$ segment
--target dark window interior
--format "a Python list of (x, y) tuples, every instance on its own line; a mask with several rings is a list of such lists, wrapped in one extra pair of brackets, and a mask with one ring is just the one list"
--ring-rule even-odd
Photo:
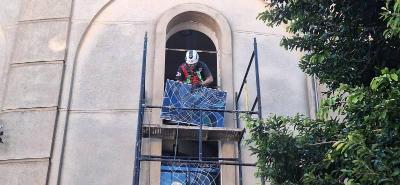
[[(216, 49), (214, 44), (210, 38), (204, 34), (200, 32), (192, 30), (184, 30), (176, 33), (170, 37), (167, 41), (166, 45), (165, 74), (165, 79), (163, 80), (170, 79), (175, 80), (176, 71), (181, 64), (185, 62), (185, 56), (186, 50), (195, 49), (193, 50), (211, 51), (209, 52), (198, 52), (199, 54), (200, 60), (207, 64), (214, 78), (214, 82), (209, 86), (216, 87), (218, 82), (217, 77), (217, 58)], [(178, 51), (173, 49), (181, 49)]]
[[(182, 140), (178, 140), (178, 144), (176, 150), (176, 157), (179, 158), (187, 158), (188, 157), (193, 159), (196, 160), (199, 154), (198, 141)], [(203, 141), (202, 147), (203, 153), (203, 157), (218, 157), (218, 142), (214, 141)], [(165, 156), (174, 156), (175, 152), (175, 147), (176, 141), (174, 140), (163, 140), (162, 149), (162, 155)]]

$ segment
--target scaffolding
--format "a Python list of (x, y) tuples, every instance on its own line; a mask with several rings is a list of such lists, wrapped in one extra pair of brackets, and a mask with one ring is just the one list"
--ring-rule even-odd
[[(146, 33), (144, 39), (142, 67), (140, 86), (140, 93), (138, 119), (137, 133), (136, 138), (134, 171), (133, 178), (133, 185), (139, 185), (140, 180), (141, 164), (142, 161), (158, 161), (162, 163), (161, 169), (161, 179), (169, 184), (179, 185), (180, 184), (188, 184), (217, 185), (220, 178), (220, 169), (221, 165), (232, 165), (238, 167), (239, 185), (243, 185), (243, 173), (242, 166), (257, 166), (253, 163), (244, 163), (242, 160), (241, 144), (245, 129), (240, 127), (240, 121), (239, 114), (244, 113), (244, 114), (257, 115), (259, 119), (262, 119), (261, 97), (260, 86), (257, 44), (256, 38), (253, 39), (253, 51), (240, 87), (239, 92), (235, 92), (234, 97), (234, 104), (235, 110), (206, 109), (202, 108), (178, 107), (168, 107), (157, 105), (147, 105), (145, 99), (145, 84), (146, 68), (147, 42), (148, 38)], [(235, 114), (236, 128), (218, 127), (204, 127), (201, 123), (197, 126), (183, 125), (169, 125), (163, 124), (161, 125), (143, 124), (146, 109), (161, 109), (164, 108), (198, 111), (204, 111), (219, 112)], [(166, 140), (196, 140), (198, 143), (198, 156), (186, 156), (188, 157), (142, 155), (142, 139), (151, 137)], [(233, 158), (207, 157), (203, 156), (203, 142), (206, 141), (233, 141), (237, 143), (237, 157)], [(254, 62), (255, 82), (257, 93), (250, 110), (239, 110), (240, 99), (247, 84), (247, 80), (250, 69)], [(167, 179), (175, 179), (176, 181), (171, 182)], [(261, 183), (264, 184), (264, 178), (261, 178)]]

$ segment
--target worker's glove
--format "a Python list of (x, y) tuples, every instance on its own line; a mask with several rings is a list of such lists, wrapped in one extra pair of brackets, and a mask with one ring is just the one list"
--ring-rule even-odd
[(192, 85), (193, 86), (191, 87), (196, 89), (202, 87), (201, 83), (195, 83)]
[(193, 84), (192, 85), (192, 91), (196, 90), (197, 89), (202, 87), (201, 83), (195, 83)]

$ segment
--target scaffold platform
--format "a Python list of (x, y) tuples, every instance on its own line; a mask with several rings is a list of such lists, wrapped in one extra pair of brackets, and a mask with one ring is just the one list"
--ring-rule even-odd
[[(161, 139), (170, 140), (177, 138), (179, 135), (179, 139), (186, 140), (199, 140), (199, 126), (173, 125), (156, 125), (144, 124), (142, 128), (142, 138), (157, 138)], [(216, 127), (208, 127), (204, 126), (202, 129), (202, 140), (207, 141), (240, 141), (245, 131), (245, 128), (238, 128)]]

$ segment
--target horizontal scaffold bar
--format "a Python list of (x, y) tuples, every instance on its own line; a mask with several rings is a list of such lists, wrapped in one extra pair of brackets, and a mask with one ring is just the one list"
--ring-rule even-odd
[(145, 105), (144, 103), (143, 107), (146, 108), (156, 108), (160, 109), (165, 108), (172, 109), (189, 110), (201, 111), (218, 112), (236, 113), (259, 114), (255, 111), (251, 111), (235, 110), (230, 110), (212, 109), (197, 108), (181, 107), (165, 106), (149, 105)]
[[(146, 155), (142, 155), (143, 158), (153, 158), (170, 159), (177, 159), (177, 158), (181, 160), (183, 159), (186, 160), (193, 160), (193, 159), (197, 160), (198, 158), (198, 156), (164, 156)], [(239, 159), (237, 158), (229, 158), (211, 157), (204, 157), (203, 155), (202, 159), (208, 161), (217, 161), (221, 160), (226, 161), (236, 161)]]
[[(174, 51), (185, 52), (189, 51), (189, 49), (185, 49), (173, 48), (166, 48), (167, 51)], [(199, 53), (211, 53), (216, 54), (217, 52), (218, 51), (203, 50), (195, 50)]]
[(197, 160), (188, 160), (174, 159), (170, 159), (156, 158), (142, 157), (141, 156), (140, 161), (157, 161), (164, 162), (179, 163), (183, 163), (202, 164), (209, 164), (224, 165), (243, 166), (256, 166), (256, 164), (254, 163), (241, 163), (237, 162), (219, 161), (211, 161), (201, 160), (203, 161)]

